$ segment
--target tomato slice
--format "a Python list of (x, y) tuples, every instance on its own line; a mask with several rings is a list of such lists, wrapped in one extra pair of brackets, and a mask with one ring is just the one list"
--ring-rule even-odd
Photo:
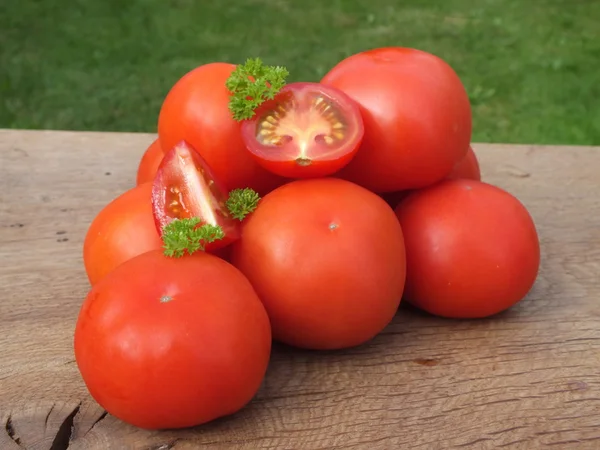
[(363, 121), (357, 104), (348, 96), (339, 89), (317, 83), (302, 82), (288, 84), (271, 100), (266, 101), (257, 109), (254, 117), (243, 122), (241, 128), (243, 138), (247, 148), (259, 164), (273, 173), (290, 178), (306, 178), (327, 176), (336, 172), (349, 163), (355, 155), (362, 140), (364, 132)]
[(207, 244), (205, 250), (210, 252), (224, 247), (239, 238), (241, 226), (239, 221), (231, 217), (225, 205), (228, 194), (224, 187), (215, 177), (211, 169), (199, 153), (183, 140), (166, 154), (155, 177), (152, 192), (152, 200), (153, 212), (156, 226), (161, 236), (164, 226), (176, 219), (192, 218), (196, 217), (200, 219), (200, 225), (206, 224), (219, 225), (225, 234), (224, 238)]

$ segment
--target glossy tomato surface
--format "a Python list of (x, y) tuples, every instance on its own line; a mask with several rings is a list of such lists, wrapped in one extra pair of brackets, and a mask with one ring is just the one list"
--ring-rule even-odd
[(445, 61), (429, 53), (409, 48), (391, 47), (371, 50), (356, 54), (340, 62), (322, 79), (322, 83), (342, 90), (359, 104), (364, 124), (364, 138), (356, 156), (341, 172), (339, 176), (357, 183), (377, 193), (392, 192), (425, 187), (443, 179), (467, 152), (471, 136), (471, 110), (467, 93), (456, 73)]
[(142, 253), (162, 247), (162, 241), (156, 229), (152, 211), (151, 193), (152, 187), (151, 183), (144, 183), (129, 190), (113, 200), (102, 209), (93, 220), (86, 234), (83, 249), (83, 256), (86, 273), (91, 284), (95, 284), (122, 263)]
[(397, 207), (396, 212), (403, 229), (406, 247), (407, 273), (405, 299), (412, 304), (435, 315), (453, 318), (481, 318), (501, 312), (523, 299), (532, 287), (537, 276), (540, 262), (540, 247), (535, 225), (526, 208), (512, 195), (497, 187), (473, 180), (448, 180), (412, 194)]
[(258, 390), (267, 369), (271, 346), (270, 323), (264, 308), (248, 280), (232, 265), (210, 254), (200, 253), (180, 258), (167, 258), (159, 251), (151, 251), (126, 262), (91, 289), (81, 308), (75, 329), (74, 344), (76, 361), (84, 381), (94, 399), (113, 416), (135, 426), (148, 429), (182, 428), (201, 424), (236, 412), (249, 402)]
[(139, 185), (148, 182), (152, 182), (155, 176), (159, 166), (164, 156), (164, 152), (157, 138), (146, 150), (143, 155), (138, 166), (136, 184)]
[(478, 181), (481, 181), (481, 176), (479, 162), (471, 146), (469, 146), (467, 153), (454, 167), (450, 173), (444, 179), (470, 179)]
[[(470, 145), (467, 154), (456, 164), (452, 170), (443, 180), (460, 179), (472, 179), (477, 181), (481, 181), (481, 177), (479, 164), (475, 154), (471, 146)], [(380, 195), (393, 209), (414, 190), (404, 190), (406, 191), (401, 191), (386, 193)]]
[(246, 219), (241, 239), (232, 245), (232, 261), (250, 280), (264, 304), (270, 317), (275, 339), (294, 346), (315, 349), (337, 349), (359, 345), (374, 337), (392, 320), (401, 299), (405, 278), (405, 255), (402, 231), (393, 210), (378, 196), (359, 186), (344, 180), (331, 178), (296, 181), (281, 187), (264, 197), (255, 212)]
[(360, 112), (356, 103), (340, 90), (317, 83), (291, 83), (283, 87), (273, 100), (266, 101), (257, 109), (253, 119), (244, 121), (242, 128), (242, 136), (247, 147), (258, 163), (269, 171), (285, 177), (294, 178), (306, 178), (327, 176), (336, 172), (349, 163), (356, 153), (362, 140), (364, 129)]
[(162, 234), (164, 227), (175, 219), (200, 218), (200, 225), (208, 224), (222, 227), (224, 237), (206, 245), (206, 251), (211, 251), (224, 247), (240, 237), (240, 222), (232, 217), (227, 209), (225, 204), (228, 194), (211, 169), (197, 151), (184, 142), (179, 142), (165, 156), (154, 180), (152, 191), (152, 208), (158, 233)]
[(284, 182), (282, 178), (273, 174), (260, 166), (247, 151), (241, 135), (240, 124), (233, 119), (228, 107), (230, 94), (225, 85), (227, 79), (235, 68), (234, 64), (220, 63), (210, 63), (193, 69), (176, 82), (167, 95), (160, 110), (158, 122), (158, 133), (163, 150), (168, 151), (181, 141), (185, 141), (198, 151), (228, 190), (250, 187), (263, 195)]

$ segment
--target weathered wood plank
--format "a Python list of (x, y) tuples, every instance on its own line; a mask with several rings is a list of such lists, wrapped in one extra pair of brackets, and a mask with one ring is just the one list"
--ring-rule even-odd
[(0, 135), (0, 420), (0, 449), (62, 449), (163, 449), (210, 448), (229, 449), (354, 448), (469, 449), (600, 448), (600, 180), (600, 148), (583, 147), (543, 147), (475, 144), (485, 180), (510, 190), (528, 206), (538, 226), (542, 244), (542, 265), (538, 282), (527, 299), (511, 310), (489, 320), (451, 321), (432, 317), (402, 306), (394, 322), (372, 342), (350, 351), (320, 353), (294, 350), (276, 345), (267, 378), (256, 399), (240, 413), (193, 430), (154, 432), (135, 429), (106, 414), (89, 396), (73, 362), (72, 335), (78, 310), (88, 288), (81, 257), (82, 241), (91, 219), (107, 202), (135, 183), (135, 170), (142, 153), (155, 136), (143, 134), (1, 130)]

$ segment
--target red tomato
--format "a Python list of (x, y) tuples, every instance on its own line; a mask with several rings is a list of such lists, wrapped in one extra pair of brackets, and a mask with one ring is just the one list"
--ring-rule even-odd
[(159, 166), (164, 156), (164, 153), (157, 138), (147, 149), (143, 155), (138, 167), (137, 174), (136, 184), (139, 185), (144, 183), (153, 181)]
[(333, 174), (349, 163), (354, 156), (362, 139), (364, 131), (361, 115), (357, 105), (344, 93), (334, 88), (315, 83), (294, 83), (284, 86), (274, 99), (265, 102), (256, 110), (254, 118), (243, 122), (242, 129), (242, 136), (247, 147), (258, 163), (269, 171), (285, 177), (297, 178), (321, 177)]
[(83, 251), (84, 264), (90, 283), (95, 284), (122, 263), (142, 253), (162, 247), (162, 241), (156, 230), (152, 212), (151, 195), (152, 183), (144, 183), (127, 191), (106, 205), (93, 220), (85, 237)]
[(286, 181), (259, 166), (247, 151), (241, 136), (240, 124), (233, 119), (228, 107), (230, 94), (225, 85), (227, 79), (235, 68), (234, 64), (212, 63), (195, 68), (178, 80), (167, 95), (160, 110), (158, 124), (158, 134), (163, 149), (169, 150), (181, 141), (185, 141), (198, 151), (228, 190), (250, 187), (262, 195)]
[(471, 146), (469, 146), (467, 153), (462, 159), (461, 161), (457, 163), (449, 174), (444, 179), (472, 179), (477, 181), (481, 181), (481, 177), (479, 164), (475, 154)]
[(126, 262), (92, 288), (81, 308), (75, 330), (74, 343), (76, 361), (84, 381), (94, 399), (112, 415), (134, 426), (149, 429), (183, 428), (198, 425), (238, 411), (252, 399), (264, 378), (270, 356), (271, 336), (269, 320), (264, 308), (248, 280), (232, 265), (212, 255), (200, 253), (180, 258), (168, 258), (159, 251), (151, 251)]
[(232, 245), (232, 262), (248, 277), (265, 305), (270, 318), (275, 339), (294, 346), (315, 349), (337, 349), (359, 345), (378, 334), (394, 317), (402, 295), (405, 278), (405, 257), (402, 231), (392, 209), (378, 196), (359, 186), (344, 180), (328, 178), (294, 181), (275, 190), (263, 198), (254, 213), (247, 218), (242, 231), (242, 238)]
[(162, 234), (163, 227), (176, 219), (191, 218), (196, 217), (200, 219), (202, 224), (219, 225), (226, 236), (206, 245), (207, 251), (224, 247), (240, 237), (240, 222), (231, 217), (225, 205), (227, 198), (227, 193), (210, 168), (199, 154), (183, 141), (175, 146), (166, 154), (155, 178), (152, 191), (152, 207), (158, 232)]
[[(475, 154), (471, 146), (470, 145), (467, 154), (457, 163), (449, 174), (444, 178), (445, 180), (456, 179), (472, 179), (478, 181), (482, 180), (481, 179), (479, 164)], [(401, 191), (389, 193), (385, 193), (380, 195), (392, 208), (394, 208), (413, 191), (409, 190)]]
[(348, 165), (340, 172), (339, 176), (359, 184), (375, 192), (382, 193), (425, 187), (443, 179), (466, 153), (471, 139), (471, 111), (468, 96), (458, 76), (448, 64), (434, 55), (414, 49), (392, 47), (372, 50), (356, 54), (340, 62), (323, 78), (322, 83), (342, 90), (359, 104), (364, 123), (364, 138), (356, 155)]
[(489, 316), (503, 311), (523, 299), (535, 282), (540, 264), (540, 247), (534, 222), (525, 207), (513, 196), (500, 188), (473, 180), (450, 180), (413, 193), (397, 207), (396, 212), (403, 229), (406, 247), (407, 263), (407, 273), (405, 299), (412, 304), (435, 315), (454, 318), (477, 318)]

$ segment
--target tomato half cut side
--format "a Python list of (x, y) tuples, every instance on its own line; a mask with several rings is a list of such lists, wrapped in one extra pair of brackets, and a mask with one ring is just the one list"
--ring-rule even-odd
[(200, 154), (183, 140), (170, 150), (165, 156), (159, 168), (153, 184), (152, 195), (152, 203), (155, 222), (157, 229), (161, 235), (164, 227), (175, 219), (200, 218), (199, 226), (207, 224), (220, 226), (224, 233), (224, 238), (207, 244), (205, 250), (210, 252), (224, 247), (240, 237), (240, 222), (232, 217), (226, 207), (227, 193), (224, 187), (214, 176), (213, 172)]
[(308, 178), (332, 175), (350, 162), (356, 153), (364, 135), (364, 126), (358, 105), (348, 96), (338, 89), (317, 83), (302, 82), (288, 84), (271, 100), (265, 102), (258, 107), (253, 118), (243, 122), (241, 127), (243, 140), (248, 150), (260, 165), (273, 173), (290, 178)]

